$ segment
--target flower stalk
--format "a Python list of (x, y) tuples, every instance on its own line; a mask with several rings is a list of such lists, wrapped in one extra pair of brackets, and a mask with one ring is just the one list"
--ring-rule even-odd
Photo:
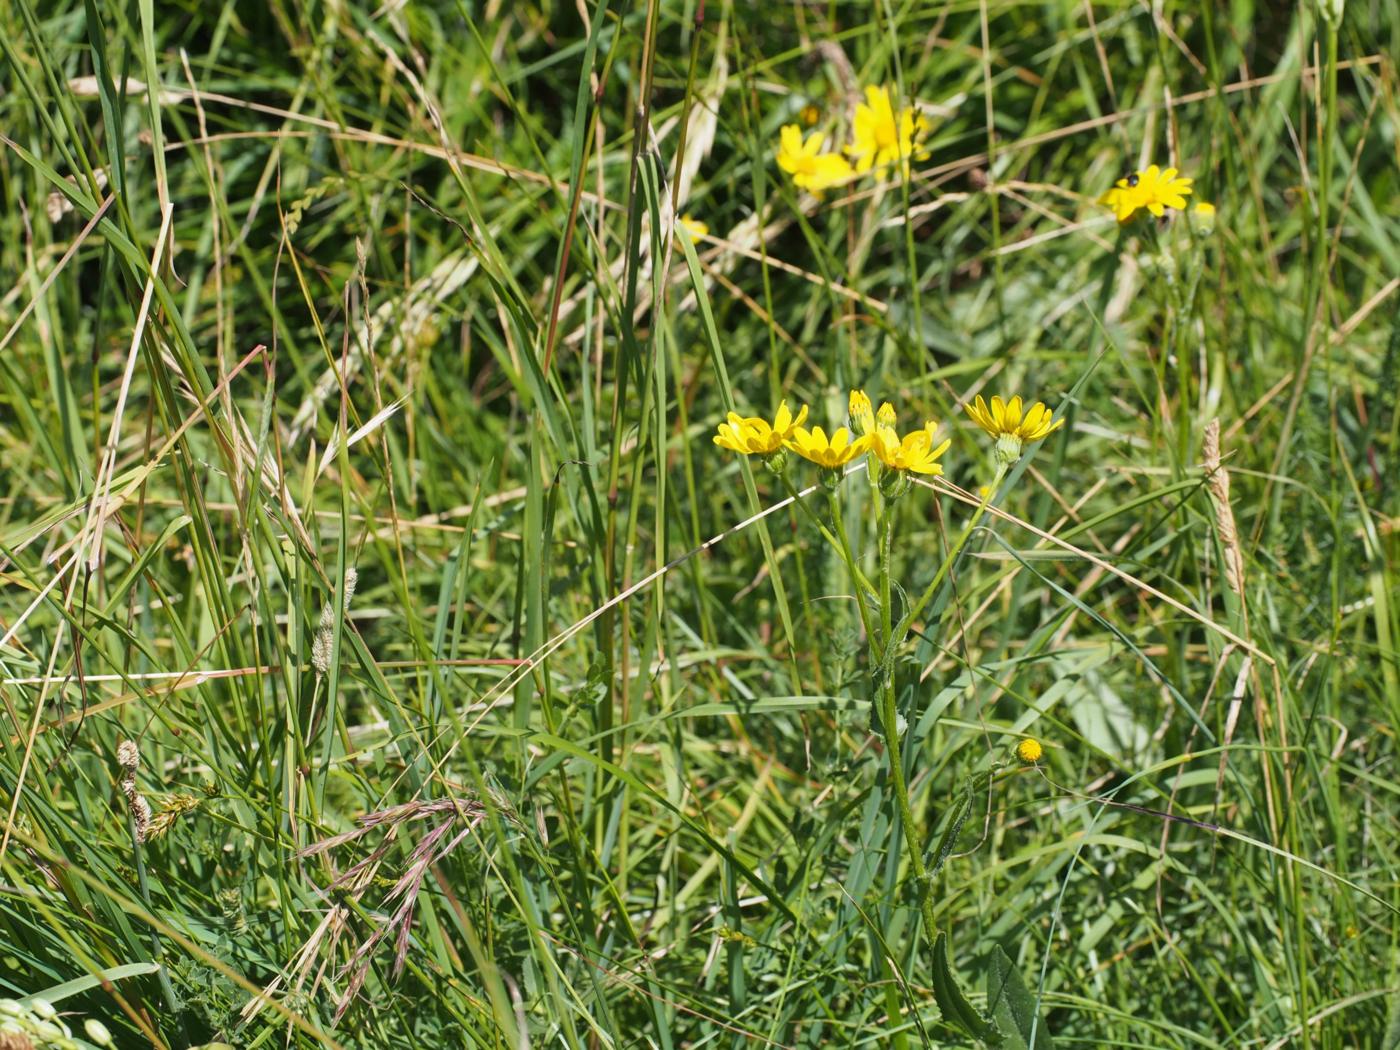
[[(1001, 484), (1028, 444), (1042, 440), (1064, 424), (1041, 401), (1026, 405), (1020, 397), (993, 397), (989, 406), (981, 397), (966, 407), (970, 418), (995, 441), (994, 475), (981, 500), (917, 602), (895, 619), (893, 557), (898, 503), (912, 487), (912, 475), (939, 476), (944, 472), (939, 460), (952, 442), (934, 443), (939, 426), (933, 420), (901, 437), (894, 407), (886, 401), (876, 413), (864, 391), (854, 390), (849, 397), (848, 422), (828, 435), (821, 426), (804, 427), (808, 410), (803, 406), (795, 416), (783, 402), (771, 420), (730, 413), (713, 438), (716, 445), (738, 454), (760, 456), (848, 567), (856, 587), (857, 610), (870, 650), (871, 709), (884, 743), (889, 778), (911, 875), (916, 883), (919, 914), (930, 944), (938, 944), (937, 918), (932, 896), (933, 876), (924, 856), (923, 836), (913, 810), (903, 752), (896, 683), (896, 655), (909, 629), (944, 583)], [(874, 518), (878, 574), (873, 586), (862, 571), (845, 526), (841, 495), (850, 464), (862, 455), (867, 457), (869, 513)], [(830, 528), (803, 499), (787, 475), (789, 464), (784, 450), (819, 467), (831, 519)], [(938, 848), (944, 857), (949, 835), (957, 835), (951, 825)]]

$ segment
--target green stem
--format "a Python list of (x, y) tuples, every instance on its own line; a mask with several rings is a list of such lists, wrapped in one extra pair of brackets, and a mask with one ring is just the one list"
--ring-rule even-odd
[(829, 506), (838, 537), (838, 549), (847, 565), (857, 580), (857, 600), (860, 618), (873, 653), (877, 641), (866, 602), (866, 594), (874, 593), (874, 589), (859, 571), (847, 535), (839, 501), (834, 490), (828, 492)]
[(971, 518), (953, 544), (933, 579), (912, 608), (908, 618), (911, 624), (917, 619), (944, 580), (985, 511), (990, 501), (997, 491), (1007, 472), (1007, 465), (999, 462), (993, 480)]
[(897, 718), (895, 691), (892, 675), (887, 675), (882, 689), (881, 718), (890, 770), (890, 779), (894, 792), (911, 869), (918, 886), (919, 908), (930, 943), (937, 937), (937, 925), (931, 894), (931, 884), (923, 857), (921, 842), (910, 803), (908, 787), (905, 776)]
[(1316, 243), (1314, 247), (1314, 276), (1317, 298), (1316, 313), (1325, 316), (1326, 291), (1329, 285), (1327, 278), (1327, 266), (1329, 251), (1329, 220), (1334, 144), (1337, 120), (1337, 88), (1338, 34), (1336, 25), (1329, 19), (1324, 19), (1326, 47), (1325, 94), (1325, 122), (1319, 142), (1318, 164), (1319, 168), (1317, 214), (1318, 227)]
[(893, 614), (891, 596), (891, 565), (894, 516), (892, 501), (887, 503), (880, 519), (879, 577), (883, 647), (881, 664), (886, 666), (879, 697), (881, 726), (885, 739), (890, 771), (890, 779), (895, 796), (911, 870), (916, 881), (920, 913), (930, 942), (936, 937), (937, 929), (931, 895), (931, 886), (923, 856), (922, 841), (913, 815), (903, 763), (892, 662), (890, 649), (895, 643), (893, 636)]
[[(891, 593), (891, 574), (890, 570), (892, 555), (893, 521), (893, 501), (889, 501), (885, 506), (880, 516), (879, 557), (879, 578), (881, 609), (881, 621), (883, 645), (887, 648), (892, 644), (893, 624)], [(892, 655), (886, 652), (886, 658)]]
[(801, 494), (784, 475), (779, 475), (781, 481), (792, 500), (808, 517), (816, 526), (822, 535), (841, 555), (856, 581), (858, 590), (863, 600), (864, 595), (877, 593), (875, 587), (861, 571), (853, 556), (846, 538), (844, 526), (835, 497), (835, 492), (828, 492), (831, 502), (833, 519), (839, 534), (839, 538), (832, 533), (804, 500)]

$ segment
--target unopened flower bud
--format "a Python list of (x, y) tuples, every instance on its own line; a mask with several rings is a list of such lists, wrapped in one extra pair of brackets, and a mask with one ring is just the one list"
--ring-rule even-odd
[(1022, 439), (1014, 433), (1003, 433), (997, 436), (996, 447), (996, 458), (999, 465), (1008, 468), (1016, 463), (1021, 456), (1023, 444)]
[(849, 399), (849, 419), (851, 431), (858, 437), (866, 436), (874, 430), (874, 415), (870, 398), (861, 390), (852, 390)]
[(905, 470), (887, 470), (881, 473), (879, 481), (880, 493), (891, 503), (895, 502), (909, 490), (912, 484)]
[(84, 1023), (84, 1030), (88, 1040), (98, 1046), (108, 1046), (112, 1045), (113, 1040), (110, 1032), (104, 1024), (98, 1020), (89, 1018)]

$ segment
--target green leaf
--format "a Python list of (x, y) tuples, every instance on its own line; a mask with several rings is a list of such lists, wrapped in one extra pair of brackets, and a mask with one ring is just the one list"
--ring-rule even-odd
[(981, 1016), (966, 998), (958, 984), (949, 964), (946, 933), (939, 933), (933, 948), (933, 988), (935, 997), (945, 1020), (957, 1026), (975, 1038), (994, 1043), (998, 1042), (996, 1029)]
[(1035, 997), (1028, 990), (1012, 961), (1000, 946), (995, 946), (992, 952), (986, 979), (988, 1008), (1006, 1046), (1012, 1050), (1053, 1050), (1052, 1036), (1043, 1021), (1038, 1020)]
[(141, 962), (121, 965), (63, 983), (25, 997), (21, 1002), (27, 1004), (36, 999), (43, 999), (53, 1003), (87, 991), (104, 983), (153, 973), (159, 970), (159, 965), (152, 962)]

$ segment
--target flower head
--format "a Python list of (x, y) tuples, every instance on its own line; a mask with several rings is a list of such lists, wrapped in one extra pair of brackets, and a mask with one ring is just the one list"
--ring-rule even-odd
[(746, 455), (753, 454), (769, 456), (779, 451), (808, 416), (808, 407), (802, 406), (797, 416), (793, 416), (784, 400), (780, 404), (772, 424), (760, 417), (742, 417), (734, 412), (728, 413), (726, 422), (720, 424), (713, 440), (716, 445)]
[(1016, 756), (1023, 763), (1030, 765), (1037, 763), (1043, 756), (1043, 746), (1039, 741), (1033, 738), (1028, 737), (1021, 740), (1016, 747)]
[(866, 436), (874, 430), (874, 415), (871, 401), (863, 390), (852, 390), (849, 397), (848, 412), (851, 429), (858, 436)]
[(1019, 458), (1024, 443), (1041, 440), (1063, 425), (1064, 419), (1052, 420), (1053, 411), (1038, 401), (1023, 413), (1023, 400), (1018, 395), (1005, 402), (998, 396), (992, 397), (990, 408), (979, 394), (973, 403), (964, 406), (971, 419), (997, 442), (997, 458), (1007, 465)]
[(1198, 202), (1191, 210), (1192, 227), (1203, 235), (1208, 235), (1214, 231), (1216, 220), (1216, 209), (1214, 205), (1208, 202)]
[(884, 401), (881, 405), (876, 417), (876, 425), (874, 433), (876, 439), (886, 444), (899, 442), (895, 429), (896, 413), (892, 404)]
[(809, 430), (800, 426), (795, 426), (786, 446), (817, 465), (830, 469), (841, 468), (867, 450), (871, 439), (867, 436), (852, 438), (850, 431), (844, 427), (837, 429), (829, 438), (819, 425)]
[(927, 154), (920, 141), (932, 127), (927, 118), (913, 106), (901, 107), (897, 113), (893, 108), (889, 88), (872, 86), (865, 88), (865, 102), (856, 106), (853, 127), (853, 141), (845, 150), (853, 160), (856, 172), (863, 173), (876, 169), (883, 174), (897, 163), (903, 175), (907, 177), (911, 157), (924, 158)]
[(882, 427), (877, 430), (870, 449), (884, 466), (896, 470), (935, 476), (943, 474), (942, 466), (936, 462), (952, 444), (949, 438), (936, 446), (932, 443), (938, 424), (931, 420), (921, 428), (906, 435), (901, 439), (895, 438), (893, 429)]
[(804, 140), (800, 126), (792, 123), (781, 128), (779, 146), (776, 157), (779, 168), (792, 176), (794, 184), (818, 196), (825, 190), (846, 182), (852, 175), (852, 168), (846, 159), (838, 154), (821, 152), (827, 138), (820, 132), (813, 132)]
[(1128, 222), (1139, 210), (1145, 209), (1156, 217), (1162, 217), (1165, 208), (1184, 210), (1186, 206), (1185, 197), (1191, 194), (1193, 179), (1179, 176), (1177, 168), (1160, 169), (1155, 164), (1118, 180), (1115, 186), (1103, 195), (1099, 202), (1113, 210), (1120, 224)]
[(710, 231), (709, 225), (686, 214), (681, 216), (677, 221), (679, 225), (685, 227), (690, 234), (693, 240), (699, 239), (708, 235)]

